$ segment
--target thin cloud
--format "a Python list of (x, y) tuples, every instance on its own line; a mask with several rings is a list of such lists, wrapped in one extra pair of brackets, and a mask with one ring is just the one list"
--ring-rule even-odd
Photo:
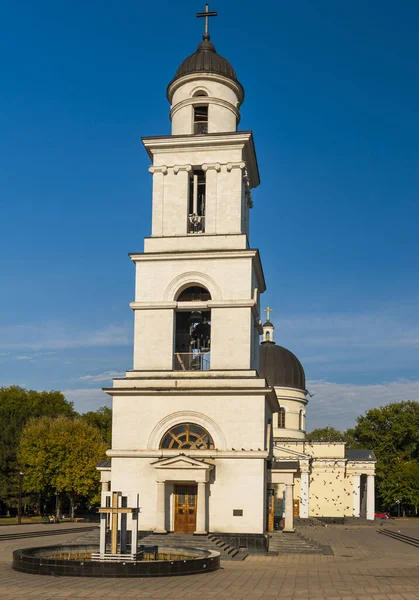
[(106, 382), (116, 378), (122, 377), (126, 374), (124, 372), (110, 371), (105, 372), (94, 375), (89, 375), (83, 376), (78, 378), (78, 380), (87, 382), (88, 383), (97, 383)]
[(0, 327), (0, 349), (5, 350), (17, 349), (24, 350), (58, 350), (74, 348), (109, 346), (123, 346), (132, 344), (132, 332), (130, 327), (122, 325), (108, 325), (101, 329), (95, 330), (78, 330), (70, 323), (56, 321), (39, 324), (8, 326)]
[(103, 406), (111, 406), (111, 398), (99, 388), (93, 389), (71, 389), (63, 390), (63, 393), (66, 398), (74, 403), (75, 410), (81, 413), (97, 410)]
[(357, 314), (298, 315), (287, 319), (279, 320), (276, 334), (277, 342), (280, 337), (291, 337), (301, 339), (306, 346), (313, 346), (333, 349), (342, 347), (351, 348), (419, 348), (419, 320), (415, 313), (404, 315), (401, 307), (396, 314), (385, 311)]
[(307, 388), (312, 396), (308, 396), (307, 421), (308, 430), (324, 426), (328, 424), (343, 430), (354, 425), (357, 417), (365, 413), (369, 409), (396, 402), (407, 400), (419, 401), (419, 380), (398, 380), (374, 384), (361, 385), (349, 383), (337, 383), (324, 380), (312, 380), (307, 382)]

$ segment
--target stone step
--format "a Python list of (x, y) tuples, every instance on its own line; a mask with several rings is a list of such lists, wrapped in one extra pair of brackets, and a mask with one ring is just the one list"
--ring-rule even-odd
[(182, 534), (169, 533), (164, 535), (155, 534), (151, 534), (141, 537), (139, 543), (149, 545), (167, 545), (194, 548), (201, 548), (219, 551), (221, 560), (244, 560), (248, 554), (218, 539), (215, 535), (211, 534), (200, 536), (195, 536), (191, 534), (180, 535)]
[(284, 534), (281, 532), (274, 532), (270, 534), (269, 543), (269, 552), (275, 552), (279, 555), (290, 554), (333, 554), (330, 546), (324, 546), (313, 541), (305, 538), (296, 533), (288, 533)]

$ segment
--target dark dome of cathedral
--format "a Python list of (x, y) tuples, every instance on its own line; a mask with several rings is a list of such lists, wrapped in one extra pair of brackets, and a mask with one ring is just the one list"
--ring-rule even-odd
[(305, 391), (306, 382), (305, 381), (305, 372), (298, 358), (289, 350), (272, 342), (265, 342), (261, 344), (259, 362), (259, 373), (261, 377), (265, 377), (269, 386), (277, 386), (295, 388)]
[(169, 86), (176, 80), (183, 76), (194, 73), (199, 73), (203, 72), (219, 74), (233, 80), (240, 85), (235, 72), (230, 63), (222, 56), (216, 53), (215, 45), (211, 43), (209, 34), (204, 34), (203, 41), (197, 46), (197, 51), (186, 58), (181, 64), (177, 70), (174, 79), (170, 82)]

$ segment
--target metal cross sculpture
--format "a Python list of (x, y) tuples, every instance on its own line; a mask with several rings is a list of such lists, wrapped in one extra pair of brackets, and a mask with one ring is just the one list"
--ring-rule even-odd
[(121, 492), (112, 492), (111, 501), (111, 507), (102, 507), (98, 509), (98, 513), (108, 513), (111, 517), (111, 553), (116, 555), (117, 551), (117, 544), (118, 522), (118, 514), (136, 514), (138, 509), (134, 508), (122, 507), (118, 506), (118, 500), (121, 495)]
[(209, 22), (208, 18), (210, 17), (217, 16), (217, 12), (214, 11), (210, 12), (209, 10), (209, 6), (207, 3), (205, 6), (205, 12), (197, 13), (196, 12), (196, 17), (204, 17), (205, 19), (205, 28), (204, 35), (208, 36), (209, 34)]
[(270, 314), (273, 310), (270, 306), (266, 306), (268, 307), (263, 311), (267, 313), (267, 321), (270, 321)]

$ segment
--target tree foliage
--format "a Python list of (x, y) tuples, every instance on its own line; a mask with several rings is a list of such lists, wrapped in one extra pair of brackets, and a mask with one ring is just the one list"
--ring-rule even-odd
[(96, 468), (97, 462), (105, 457), (107, 446), (103, 440), (98, 429), (88, 424), (84, 419), (61, 416), (57, 418), (49, 417), (43, 417), (31, 420), (25, 427), (21, 438), (18, 453), (18, 457), (21, 467), (25, 471), (24, 488), (25, 492), (40, 492), (51, 495), (56, 491), (61, 495), (68, 495), (73, 512), (76, 501), (81, 498), (86, 498), (93, 503), (99, 500), (99, 485), (100, 475)]
[(92, 411), (82, 414), (81, 417), (84, 420), (89, 424), (99, 430), (103, 440), (107, 445), (109, 447), (111, 447), (112, 421), (112, 410), (105, 406), (100, 408), (96, 411)]
[(56, 416), (60, 415), (71, 416), (75, 415), (72, 402), (68, 401), (60, 391), (41, 391), (27, 390), (19, 386), (1, 387), (0, 390), (0, 500), (10, 505), (15, 503), (17, 494), (18, 474), (18, 467), (16, 454), (20, 438), (25, 425), (30, 419), (45, 416)]
[[(411, 401), (394, 403), (367, 411), (365, 415), (358, 417), (353, 433), (354, 438), (359, 446), (373, 450), (377, 458), (376, 473), (377, 491), (383, 502), (388, 505), (394, 505), (395, 499), (399, 499), (402, 504), (419, 504), (413, 477), (418, 474), (419, 456), (419, 402)], [(411, 500), (416, 497), (415, 503)]]
[(398, 501), (404, 506), (408, 505), (419, 506), (419, 463), (414, 461), (407, 461), (396, 459), (392, 464), (386, 475), (381, 481), (380, 492), (381, 497), (385, 505), (392, 506)]
[(310, 441), (321, 441), (340, 442), (344, 441), (344, 433), (329, 425), (327, 427), (314, 429), (314, 430), (306, 435), (306, 439)]

